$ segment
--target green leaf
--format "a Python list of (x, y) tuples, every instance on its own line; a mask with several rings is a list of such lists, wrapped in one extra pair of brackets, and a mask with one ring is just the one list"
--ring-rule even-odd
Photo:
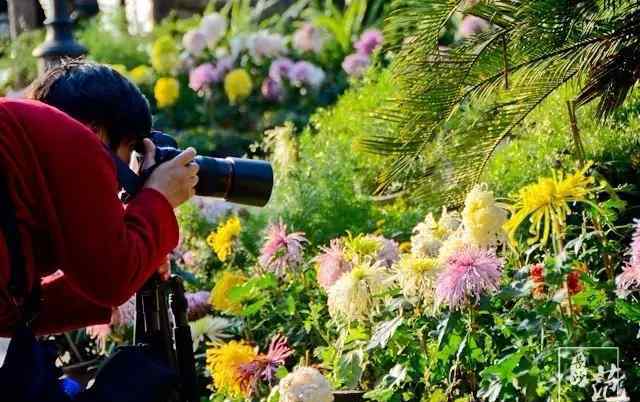
[(286, 306), (286, 310), (289, 316), (290, 315), (294, 315), (296, 311), (296, 302), (292, 295), (289, 295), (285, 300)]
[(373, 335), (367, 347), (367, 351), (378, 347), (382, 348), (386, 347), (388, 342), (394, 334), (398, 327), (402, 324), (403, 320), (402, 316), (399, 316), (391, 320), (380, 323), (375, 327)]
[(360, 382), (365, 366), (365, 355), (363, 350), (354, 350), (343, 355), (339, 358), (335, 368), (335, 375), (340, 381), (342, 388), (349, 389), (356, 389)]
[(252, 316), (258, 313), (264, 306), (268, 301), (268, 300), (269, 299), (265, 298), (257, 301), (245, 307), (242, 312), (242, 315), (248, 317)]
[(626, 319), (633, 322), (640, 322), (640, 305), (633, 303), (628, 302), (622, 299), (617, 299), (615, 303), (615, 311), (617, 315)]

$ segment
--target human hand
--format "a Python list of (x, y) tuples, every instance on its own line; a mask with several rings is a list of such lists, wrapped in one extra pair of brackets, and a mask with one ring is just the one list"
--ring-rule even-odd
[[(199, 166), (194, 161), (196, 154), (196, 150), (190, 147), (171, 160), (161, 164), (152, 173), (145, 183), (144, 187), (152, 188), (163, 194), (174, 208), (182, 204), (195, 195), (195, 187), (198, 181), (198, 174)], [(155, 146), (147, 144), (150, 140), (145, 139), (145, 148), (149, 151), (145, 155), (145, 161), (142, 168), (146, 170), (148, 163), (155, 162)]]
[(170, 279), (171, 275), (171, 266), (170, 257), (169, 254), (166, 258), (166, 262), (159, 267), (158, 270), (158, 274), (160, 278), (162, 281), (166, 281)]

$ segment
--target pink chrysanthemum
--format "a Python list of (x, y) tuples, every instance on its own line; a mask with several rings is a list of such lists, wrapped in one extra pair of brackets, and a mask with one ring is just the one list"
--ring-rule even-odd
[(617, 294), (621, 297), (626, 297), (633, 290), (638, 290), (640, 287), (640, 220), (635, 220), (636, 225), (629, 251), (631, 256), (622, 273), (616, 277)]
[(210, 312), (211, 306), (209, 301), (210, 299), (210, 292), (204, 291), (200, 291), (195, 293), (186, 293), (185, 296), (188, 306), (188, 313), (187, 313), (189, 321), (195, 321), (200, 319), (206, 316)]
[(396, 241), (388, 239), (381, 237), (382, 245), (378, 253), (377, 257), (377, 261), (381, 264), (389, 268), (396, 262), (400, 259), (400, 252), (398, 243)]
[(458, 309), (472, 302), (476, 302), (485, 293), (498, 290), (503, 262), (501, 259), (497, 258), (494, 251), (473, 247), (463, 247), (448, 258), (444, 271), (438, 277), (436, 288), (436, 301), (438, 305), (445, 303), (453, 310)]
[(321, 287), (327, 290), (345, 273), (350, 271), (352, 267), (351, 263), (346, 258), (344, 252), (344, 247), (339, 239), (335, 239), (330, 241), (330, 247), (326, 248), (322, 248), (323, 253), (316, 257), (314, 260), (317, 265), (317, 280)]
[(263, 247), (259, 258), (259, 262), (261, 266), (281, 277), (285, 275), (288, 268), (295, 268), (302, 263), (302, 257), (303, 243), (308, 241), (302, 232), (298, 232), (287, 234), (287, 227), (282, 223), (270, 225), (266, 239), (267, 241)]
[(265, 379), (270, 386), (274, 381), (276, 372), (278, 367), (283, 366), (287, 358), (292, 355), (294, 351), (289, 347), (287, 338), (281, 335), (275, 335), (272, 339), (267, 353), (258, 355), (254, 360), (249, 363), (240, 366), (240, 371), (239, 378), (241, 386), (247, 395), (251, 395), (255, 391), (258, 380)]

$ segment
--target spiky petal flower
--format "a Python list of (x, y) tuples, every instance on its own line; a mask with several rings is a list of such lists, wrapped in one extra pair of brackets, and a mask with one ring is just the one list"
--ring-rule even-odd
[(349, 321), (364, 320), (370, 315), (372, 310), (378, 305), (374, 296), (381, 293), (389, 287), (390, 281), (390, 277), (385, 268), (377, 264), (371, 265), (366, 262), (356, 266), (349, 272), (342, 275), (342, 277), (331, 286), (328, 291), (328, 306), (330, 315), (335, 318), (340, 317)]
[(331, 387), (327, 380), (317, 369), (309, 367), (301, 367), (289, 374), (280, 381), (279, 386), (280, 402), (333, 402), (334, 399)]
[(387, 267), (391, 267), (394, 263), (398, 261), (400, 257), (400, 252), (398, 243), (396, 241), (380, 237), (382, 245), (377, 255), (377, 262)]
[(486, 184), (479, 184), (472, 189), (467, 195), (462, 213), (462, 221), (468, 241), (482, 248), (494, 247), (503, 242), (506, 236), (502, 227), (507, 220), (507, 211), (496, 203), (493, 192), (488, 190)]
[(395, 265), (395, 278), (399, 285), (405, 297), (413, 301), (422, 302), (427, 304), (432, 302), (435, 291), (435, 285), (440, 266), (437, 259), (429, 257), (423, 258), (409, 254), (402, 257)]
[(295, 269), (303, 262), (303, 245), (307, 240), (302, 232), (298, 232), (287, 234), (287, 226), (282, 223), (272, 224), (268, 230), (267, 241), (263, 246), (259, 260), (260, 265), (280, 277), (284, 277), (288, 269)]
[(358, 41), (354, 44), (354, 48), (356, 49), (358, 53), (369, 56), (383, 44), (384, 39), (383, 35), (381, 31), (376, 29), (370, 29), (362, 33), (362, 34)]
[(538, 243), (545, 246), (551, 234), (556, 238), (561, 238), (564, 234), (564, 228), (566, 224), (566, 218), (571, 212), (569, 204), (578, 202), (589, 203), (589, 199), (597, 189), (594, 185), (595, 181), (593, 177), (587, 176), (586, 172), (591, 166), (590, 162), (581, 169), (572, 174), (565, 177), (562, 172), (555, 174), (551, 177), (539, 178), (537, 183), (530, 184), (519, 190), (516, 202), (512, 207), (514, 212), (503, 228), (508, 232), (510, 241), (515, 242), (515, 235), (521, 224), (527, 220), (531, 223), (529, 231), (532, 236), (528, 243)]
[(224, 339), (229, 338), (231, 335), (226, 332), (231, 326), (231, 321), (225, 318), (219, 317), (213, 317), (208, 315), (198, 320), (190, 323), (189, 323), (195, 351), (197, 349), (200, 343), (206, 336), (210, 342), (210, 344), (217, 345), (222, 343)]
[(330, 247), (326, 248), (322, 248), (323, 253), (319, 255), (314, 259), (317, 269), (317, 280), (321, 287), (327, 290), (345, 273), (351, 270), (352, 264), (347, 260), (344, 252), (344, 248), (340, 239), (333, 239), (330, 243)]
[(503, 263), (502, 259), (497, 258), (494, 251), (471, 246), (467, 246), (450, 256), (444, 269), (437, 279), (436, 292), (436, 304), (447, 304), (451, 310), (459, 309), (466, 305), (477, 302), (480, 297), (486, 293), (498, 290)]
[(635, 220), (635, 229), (630, 247), (630, 252), (631, 258), (625, 266), (622, 273), (616, 277), (617, 296), (624, 298), (628, 296), (632, 291), (640, 289), (640, 220)]
[(240, 367), (240, 380), (243, 388), (246, 395), (251, 395), (255, 391), (257, 384), (260, 379), (264, 379), (270, 385), (272, 385), (277, 368), (284, 365), (287, 358), (293, 354), (293, 350), (289, 347), (287, 338), (281, 335), (275, 335), (271, 341), (267, 353), (258, 355), (253, 361)]
[(243, 342), (231, 341), (226, 344), (209, 348), (206, 352), (206, 360), (207, 368), (213, 379), (213, 384), (216, 390), (232, 397), (238, 398), (247, 396), (246, 391), (242, 388), (241, 377), (241, 367), (253, 361), (257, 356), (255, 348)]

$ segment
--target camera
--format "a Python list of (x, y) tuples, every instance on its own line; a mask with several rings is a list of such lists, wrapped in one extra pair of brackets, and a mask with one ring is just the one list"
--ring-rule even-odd
[[(239, 204), (264, 207), (270, 199), (273, 187), (273, 170), (270, 164), (264, 161), (229, 157), (225, 158), (217, 158), (198, 155), (194, 161), (199, 165), (198, 182), (195, 189), (197, 195), (202, 196), (223, 198), (227, 201)], [(149, 137), (156, 147), (155, 161), (157, 166), (174, 158), (182, 152), (178, 147), (176, 140), (168, 134), (158, 131), (152, 131)]]

